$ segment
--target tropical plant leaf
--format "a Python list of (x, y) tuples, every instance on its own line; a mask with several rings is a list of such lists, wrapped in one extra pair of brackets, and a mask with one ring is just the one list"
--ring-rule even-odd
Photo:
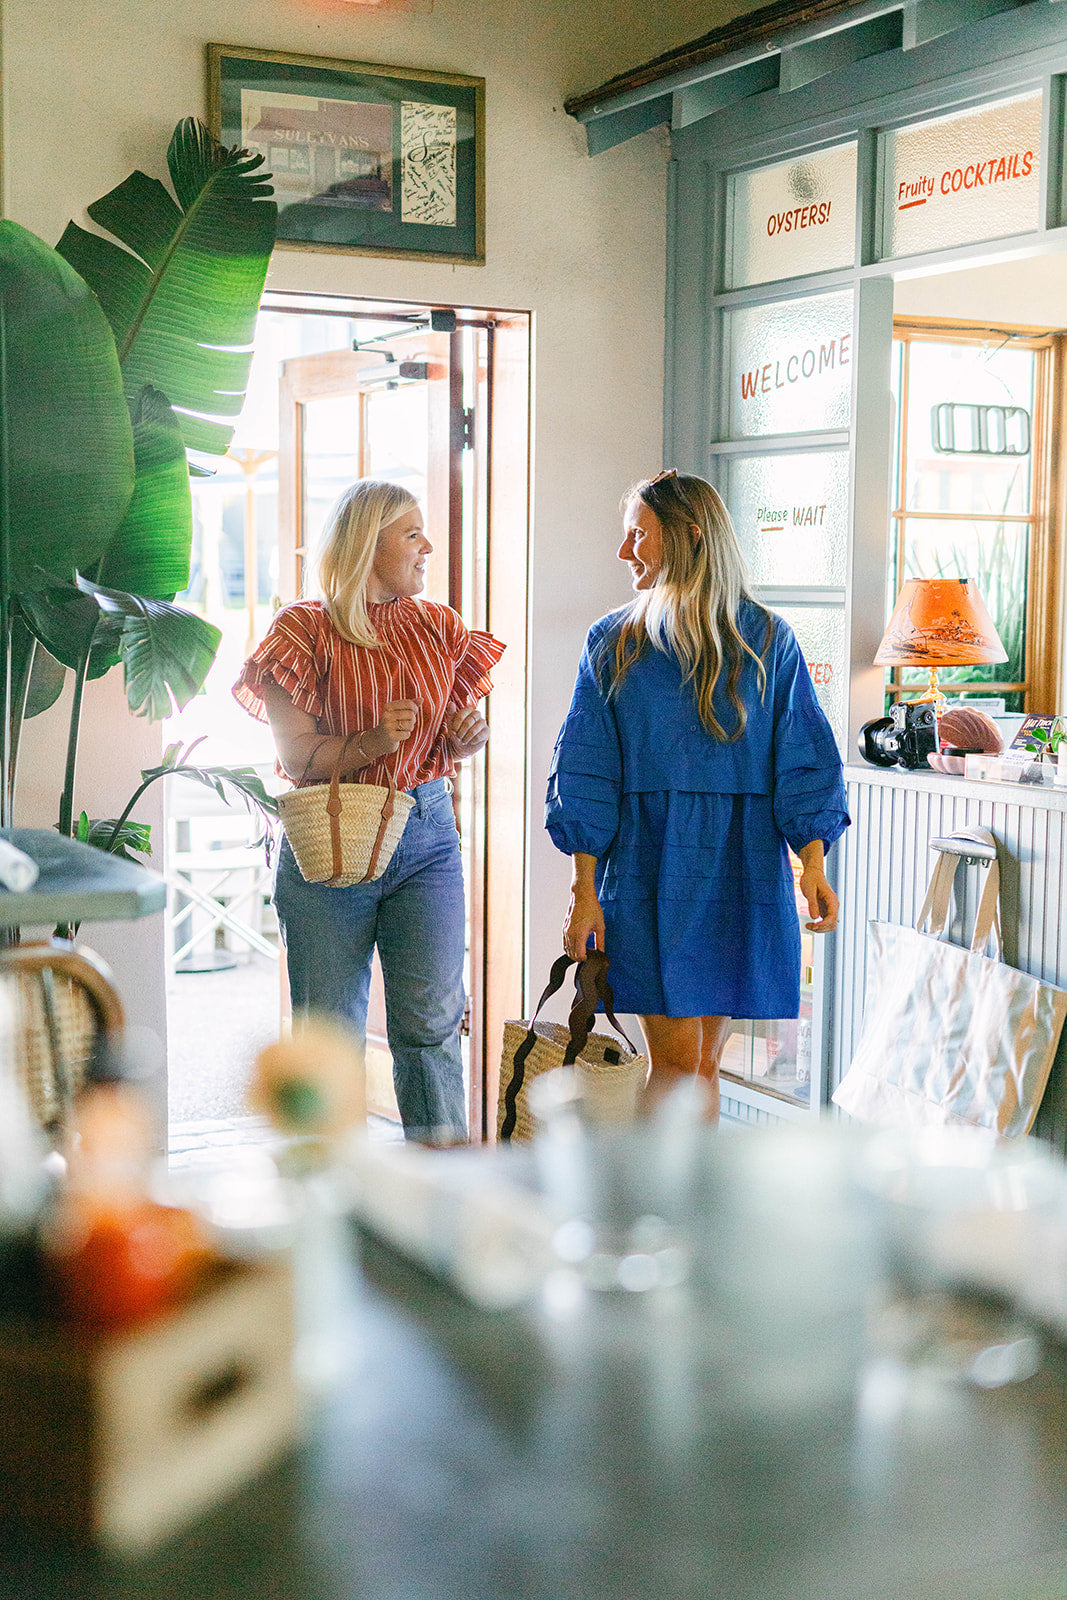
[(104, 613), (123, 619), (121, 646), (128, 706), (133, 713), (158, 721), (171, 714), (172, 702), (180, 710), (199, 692), (212, 665), (221, 635), (220, 630), (190, 611), (161, 600), (106, 589), (79, 576), (78, 587), (94, 597)]
[(61, 695), (66, 679), (66, 668), (49, 652), (35, 640), (36, 645), (31, 668), (24, 712), (25, 718), (32, 718), (50, 709)]
[(1, 461), (6, 463), (6, 544), (10, 552), (10, 571), (3, 576), (9, 593), (35, 581), (38, 567), (69, 580), (75, 568), (90, 569), (103, 553), (129, 502), (134, 482), (133, 438), (113, 336), (96, 299), (69, 263), (34, 235), (11, 221), (0, 221), (0, 322), (3, 328), (3, 363), (0, 372)]
[(86, 812), (82, 811), (76, 824), (74, 836), (80, 842), (85, 843), (126, 860), (136, 860), (131, 851), (148, 857), (152, 854), (151, 835), (151, 825), (128, 819), (120, 822), (116, 818), (100, 819), (90, 819)]
[(243, 400), (257, 310), (276, 230), (277, 208), (259, 156), (222, 148), (203, 125), (191, 117), (178, 124), (168, 151), (168, 164), (178, 204), (157, 181), (138, 171), (87, 209), (92, 220), (121, 240), (126, 249), (69, 225), (58, 247), (97, 291), (114, 330), (128, 395), (149, 383), (164, 391), (178, 414), (186, 447), (223, 454), (232, 436), (232, 426), (211, 419), (237, 416)]
[[(19, 597), (19, 608), (34, 636), (65, 667), (77, 668), (92, 643), (100, 617), (99, 607), (92, 597), (81, 592), (75, 584), (54, 582), (35, 589), (26, 589)], [(37, 572), (36, 577), (40, 583), (43, 575)]]
[(210, 788), (228, 805), (235, 796), (241, 799), (249, 811), (256, 810), (270, 818), (278, 816), (278, 802), (266, 789), (255, 768), (218, 766), (200, 767), (181, 761), (168, 764), (165, 756), (163, 765), (142, 771), (142, 779), (148, 782), (175, 773)]
[(179, 421), (164, 394), (147, 383), (130, 402), (136, 467), (135, 489), (125, 516), (111, 542), (95, 577), (105, 587), (168, 600), (188, 586), (192, 535), (192, 513), (188, 465)]
[(86, 650), (90, 651), (87, 675), (91, 679), (102, 676), (120, 661), (123, 619), (103, 611), (94, 596), (81, 590), (75, 583), (66, 584), (55, 582), (36, 590), (28, 589), (19, 596), (18, 604), (28, 626), (41, 645), (65, 667), (80, 669)]

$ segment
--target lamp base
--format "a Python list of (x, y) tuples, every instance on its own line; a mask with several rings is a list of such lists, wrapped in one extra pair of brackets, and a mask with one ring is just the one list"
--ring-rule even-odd
[(937, 667), (929, 667), (929, 682), (925, 693), (916, 697), (907, 703), (912, 704), (933, 703), (935, 714), (938, 720), (943, 716), (948, 706), (948, 702), (938, 683)]

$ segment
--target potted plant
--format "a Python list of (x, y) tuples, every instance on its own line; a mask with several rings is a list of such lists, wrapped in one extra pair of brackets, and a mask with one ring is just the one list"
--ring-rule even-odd
[[(259, 156), (222, 148), (201, 123), (189, 117), (176, 127), (166, 156), (174, 193), (139, 170), (87, 209), (91, 219), (114, 239), (69, 224), (56, 250), (13, 222), (0, 221), (0, 656), (4, 701), (0, 724), (0, 827), (12, 825), (19, 742), (24, 722), (56, 702), (68, 671), (74, 674), (65, 777), (59, 807), (59, 832), (75, 833), (74, 796), (83, 686), (121, 663), (130, 712), (158, 719), (199, 691), (216, 653), (219, 631), (173, 600), (188, 584), (192, 526), (189, 474), (204, 471), (187, 452), (224, 454), (244, 397), (254, 324), (275, 234), (277, 209)], [(253, 772), (195, 768), (172, 747), (148, 781), (181, 766), (185, 775), (238, 790), (255, 804), (272, 805)], [(77, 830), (86, 839), (121, 849), (136, 836), (81, 818)]]

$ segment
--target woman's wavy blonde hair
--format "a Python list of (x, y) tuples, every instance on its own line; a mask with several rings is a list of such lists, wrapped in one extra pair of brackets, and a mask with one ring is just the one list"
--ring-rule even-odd
[(315, 584), (324, 601), (333, 624), (342, 637), (355, 644), (372, 648), (380, 642), (368, 616), (366, 593), (380, 532), (417, 505), (416, 499), (406, 488), (384, 481), (361, 478), (344, 490), (329, 514), (317, 550), (313, 568)]
[[(730, 743), (742, 735), (748, 716), (738, 688), (747, 660), (754, 662), (761, 699), (767, 686), (764, 659), (772, 636), (772, 620), (767, 611), (764, 638), (758, 655), (741, 634), (737, 619), (742, 600), (751, 600), (744, 560), (727, 510), (717, 491), (701, 478), (669, 472), (637, 483), (622, 500), (624, 515), (637, 498), (657, 517), (663, 532), (663, 561), (654, 586), (638, 594), (624, 622), (615, 646), (609, 691), (615, 694), (629, 669), (648, 646), (674, 654), (682, 664), (684, 682), (693, 684), (700, 719), (712, 737)], [(727, 696), (736, 713), (735, 726), (728, 733), (714, 712), (714, 694), (724, 672)]]

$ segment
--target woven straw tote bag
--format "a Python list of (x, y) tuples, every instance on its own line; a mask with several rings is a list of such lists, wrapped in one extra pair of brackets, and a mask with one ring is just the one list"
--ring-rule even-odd
[[(497, 1120), (498, 1136), (502, 1142), (530, 1140), (535, 1126), (527, 1101), (528, 1084), (543, 1074), (564, 1066), (574, 1066), (582, 1096), (588, 1100), (598, 1122), (625, 1122), (633, 1119), (638, 1097), (650, 1071), (648, 1057), (635, 1051), (614, 1016), (614, 998), (607, 978), (608, 958), (601, 951), (590, 951), (578, 965), (575, 977), (576, 995), (567, 1026), (538, 1020), (545, 1001), (559, 990), (573, 958), (563, 955), (553, 963), (549, 981), (531, 1021), (505, 1021)], [(598, 1002), (624, 1045), (609, 1035), (590, 1031)]]
[[(345, 740), (339, 750), (329, 782), (304, 785), (303, 781), (278, 799), (280, 817), (299, 869), (307, 882), (343, 887), (379, 879), (385, 871), (402, 836), (409, 815), (415, 803), (411, 796), (398, 791), (389, 773), (387, 786), (339, 781), (349, 740)], [(322, 742), (314, 747), (303, 776), (309, 769)]]

